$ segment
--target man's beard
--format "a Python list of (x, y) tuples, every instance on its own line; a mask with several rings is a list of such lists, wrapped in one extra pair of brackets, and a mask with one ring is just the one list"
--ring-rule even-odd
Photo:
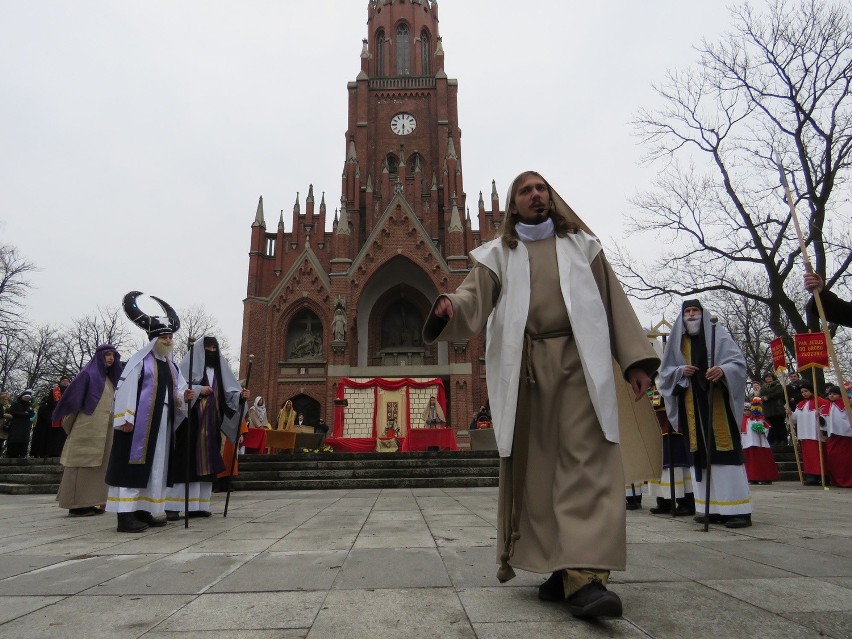
[(684, 322), (687, 333), (692, 336), (698, 335), (700, 331), (701, 327), (701, 318), (696, 318), (694, 319), (684, 319)]
[(161, 341), (157, 340), (154, 345), (153, 349), (156, 355), (160, 357), (168, 359), (171, 354), (173, 346), (172, 344), (168, 344)]

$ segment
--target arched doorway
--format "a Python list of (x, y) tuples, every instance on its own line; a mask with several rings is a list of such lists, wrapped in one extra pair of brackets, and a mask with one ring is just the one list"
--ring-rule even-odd
[(299, 394), (289, 398), (293, 405), (294, 409), (297, 414), (304, 414), (304, 424), (311, 426), (316, 426), (321, 418), (324, 418), (321, 412), (321, 403), (306, 394)]

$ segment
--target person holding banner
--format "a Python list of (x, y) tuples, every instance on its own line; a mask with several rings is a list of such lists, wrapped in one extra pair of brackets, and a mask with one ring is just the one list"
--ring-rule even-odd
[(826, 444), (828, 473), (834, 486), (852, 487), (852, 427), (841, 396), (841, 389), (837, 386), (828, 386), (827, 391), (828, 400), (830, 404), (827, 420), (827, 427), (828, 439)]
[[(752, 508), (750, 490), (744, 465), (740, 433), (740, 421), (743, 410), (747, 375), (745, 359), (739, 347), (725, 328), (719, 325), (712, 327), (709, 314), (705, 313), (699, 299), (683, 301), (681, 315), (675, 320), (663, 357), (659, 375), (658, 387), (664, 399), (668, 418), (676, 431), (688, 433), (690, 450), (692, 454), (696, 510), (702, 513), (709, 510), (709, 523), (721, 523), (730, 528), (742, 528), (752, 525)], [(697, 523), (706, 524), (704, 514), (695, 517)], [(715, 351), (710, 347), (714, 342), (711, 331), (715, 331)], [(713, 442), (709, 454), (707, 441)], [(708, 457), (710, 467), (708, 492)], [(709, 491), (709, 509), (706, 504)]]
[[(842, 300), (835, 294), (830, 291), (823, 289), (824, 285), (821, 277), (817, 274), (813, 272), (807, 272), (804, 277), (805, 288), (812, 293), (817, 292), (821, 299), (827, 321), (843, 325), (848, 327), (852, 327), (852, 302)], [(806, 307), (806, 312), (809, 318), (817, 317), (815, 300), (811, 298)]]
[(803, 383), (801, 389), (803, 400), (796, 408), (792, 415), (801, 445), (805, 480), (804, 484), (808, 486), (816, 486), (822, 483), (821, 478), (825, 469), (825, 461), (820, 442), (825, 442), (826, 438), (822, 430), (829, 412), (829, 402), (814, 395), (812, 385), (808, 383)]

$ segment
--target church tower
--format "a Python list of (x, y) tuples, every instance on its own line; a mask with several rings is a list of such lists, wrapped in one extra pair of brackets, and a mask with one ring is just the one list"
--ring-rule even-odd
[[(444, 55), (439, 29), (437, 2), (411, 0), (377, 1), (368, 3), (368, 36), (363, 42), (360, 74), (348, 86), (349, 99), (347, 139), (347, 163), (344, 170), (343, 198), (357, 243), (363, 243), (394, 194), (401, 193), (438, 246), (445, 247), (461, 238), (450, 238), (453, 204), (460, 212), (465, 210), (465, 194), (462, 181), (461, 144), (457, 105), (458, 81), (448, 78), (444, 70)], [(457, 253), (466, 248), (461, 244), (453, 247)], [(362, 180), (354, 179), (359, 172)]]
[[(430, 393), (416, 389), (417, 381), (440, 380), (444, 388), (450, 427), (465, 429), (475, 409), (486, 401), (482, 336), (461, 343), (425, 346), (419, 332), (433, 300), (441, 292), (455, 290), (469, 270), (467, 253), (480, 244), (480, 231), (472, 229), (463, 182), (461, 133), (457, 105), (458, 82), (445, 74), (437, 0), (367, 0), (367, 37), (361, 43), (359, 73), (348, 85), (348, 120), (346, 126), (340, 199), (327, 232), (325, 192), (317, 212), (313, 185), (308, 186), (304, 209), (297, 193), (288, 231), (282, 210), (277, 229), (267, 229), (263, 198), (258, 203), (252, 227), (241, 361), (244, 374), (249, 354), (255, 355), (251, 386), (277, 409), (288, 398), (312, 421), (342, 419), (341, 384), (408, 378), (414, 385), (406, 391), (405, 410), (414, 415)], [(481, 241), (489, 240), (502, 217), (495, 199), (487, 212), (480, 191), (478, 211), (479, 227), (488, 229)], [(381, 412), (385, 407), (346, 408), (346, 437), (365, 435), (368, 426), (355, 424), (364, 414)]]

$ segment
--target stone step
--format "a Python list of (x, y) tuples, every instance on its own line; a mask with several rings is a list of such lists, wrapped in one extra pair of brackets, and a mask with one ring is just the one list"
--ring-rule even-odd
[(455, 468), (437, 467), (406, 469), (405, 473), (400, 473), (397, 468), (381, 468), (328, 470), (314, 471), (309, 470), (265, 471), (255, 471), (250, 473), (240, 472), (240, 476), (249, 481), (261, 481), (303, 479), (307, 480), (324, 479), (343, 479), (405, 477), (421, 478), (436, 477), (499, 477), (499, 472), (497, 468)]
[(461, 459), (443, 460), (389, 460), (317, 461), (272, 461), (264, 463), (255, 462), (250, 464), (240, 461), (239, 466), (240, 473), (250, 473), (274, 470), (279, 471), (301, 471), (320, 470), (328, 471), (383, 468), (406, 471), (423, 468), (478, 468), (499, 469), (499, 460), (479, 459), (465, 460)]
[(234, 480), (234, 490), (301, 490), (342, 489), (371, 488), (375, 489), (388, 488), (439, 488), (462, 487), (496, 487), (498, 483), (498, 477), (440, 477), (420, 478), (397, 477), (393, 478), (324, 480), (326, 479), (306, 480), (254, 481)]
[(0, 473), (0, 483), (26, 483), (35, 484), (54, 483), (58, 484), (62, 476), (62, 471), (60, 468), (59, 472), (41, 473)]
[(59, 483), (52, 484), (10, 483), (0, 483), (0, 494), (57, 494), (59, 487)]

